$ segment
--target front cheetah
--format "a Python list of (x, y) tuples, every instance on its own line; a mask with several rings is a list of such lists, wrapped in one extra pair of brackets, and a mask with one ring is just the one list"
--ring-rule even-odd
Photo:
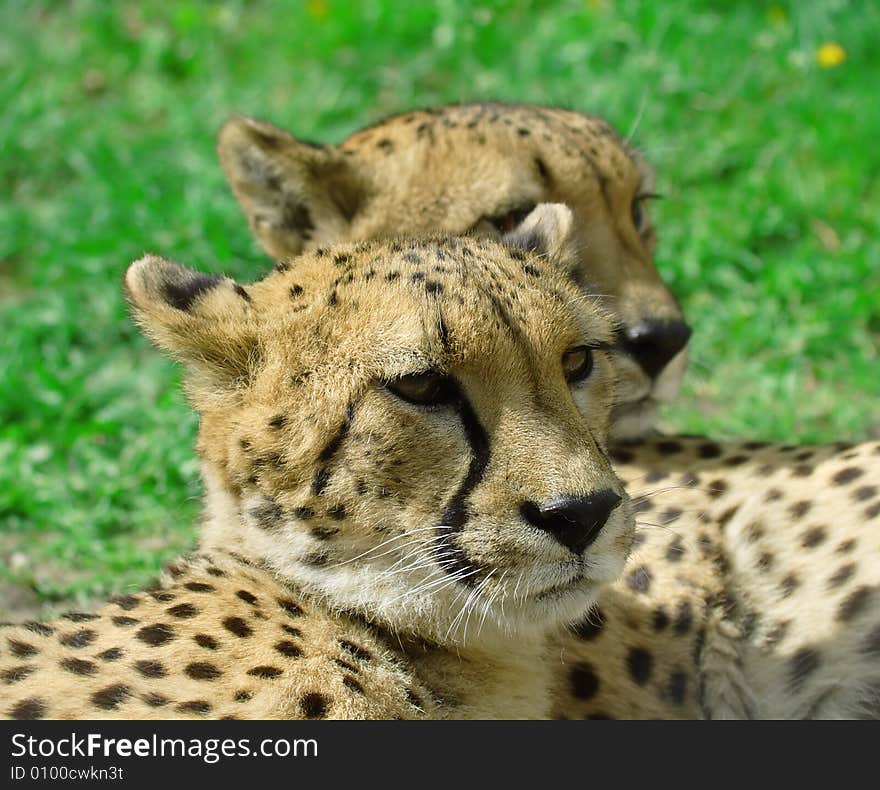
[[(555, 715), (568, 717), (797, 716), (876, 716), (880, 641), (877, 613), (880, 455), (876, 444), (809, 447), (749, 441), (719, 442), (687, 437), (652, 437), (616, 449), (617, 468), (636, 503), (640, 542), (623, 577), (558, 646), (559, 669)], [(531, 203), (553, 198), (571, 204), (580, 227), (577, 264), (570, 270), (576, 281), (616, 298), (608, 303), (626, 324), (624, 353), (616, 356), (623, 383), (615, 416), (618, 436), (635, 436), (650, 426), (656, 402), (672, 396), (685, 359), (679, 349), (664, 357), (662, 336), (643, 335), (644, 344), (631, 343), (641, 324), (663, 329), (681, 315), (650, 266), (655, 235), (643, 203), (652, 186), (644, 164), (600, 120), (550, 108), (483, 104), (447, 107), (399, 115), (357, 133), (337, 147), (308, 145), (266, 123), (235, 117), (220, 131), (219, 150), (224, 169), (257, 237), (270, 254), (294, 251), (317, 241), (422, 232), (433, 227), (493, 234), (517, 223)], [(311, 178), (310, 162), (333, 163), (328, 179)]]
[(542, 206), (508, 240), (510, 248), (488, 240), (437, 239), (363, 243), (316, 249), (249, 286), (197, 273), (150, 255), (130, 266), (125, 290), (137, 320), (154, 342), (185, 363), (189, 395), (200, 416), (198, 445), (206, 488), (206, 523), (198, 553), (173, 566), (164, 580), (151, 591), (118, 597), (95, 613), (74, 613), (54, 622), (3, 628), (0, 638), (0, 713), (15, 718), (173, 717), (274, 718), (538, 718), (550, 715), (550, 666), (544, 659), (547, 632), (576, 618), (621, 571), (634, 536), (631, 506), (605, 452), (613, 379), (610, 353), (616, 327), (601, 310), (580, 304), (577, 290), (553, 262), (570, 253), (571, 213), (562, 206)]

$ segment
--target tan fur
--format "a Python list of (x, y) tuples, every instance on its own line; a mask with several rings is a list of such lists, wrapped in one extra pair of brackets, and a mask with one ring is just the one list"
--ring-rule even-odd
[[(652, 265), (655, 237), (647, 208), (653, 177), (643, 160), (604, 120), (571, 111), (536, 106), (491, 104), (458, 105), (402, 114), (355, 133), (338, 146), (302, 142), (268, 123), (240, 117), (232, 118), (220, 132), (218, 147), (221, 163), (256, 237), (270, 256), (279, 259), (325, 243), (437, 232), (472, 233), (496, 238), (519, 220), (528, 207), (543, 202), (565, 202), (572, 210), (576, 221), (570, 272), (588, 300), (595, 300), (613, 310), (625, 327), (634, 327), (646, 320), (681, 320), (681, 308)], [(648, 376), (627, 352), (617, 354), (619, 384), (614, 429), (621, 438), (639, 435), (651, 426), (658, 403), (673, 399), (686, 363), (683, 350), (658, 375)], [(640, 212), (640, 225), (634, 223), (634, 211)]]
[[(571, 214), (563, 206), (541, 206), (503, 246), (487, 240), (437, 239), (340, 245), (300, 257), (250, 287), (196, 273), (151, 255), (130, 266), (125, 286), (137, 320), (153, 340), (185, 363), (189, 395), (201, 418), (198, 444), (207, 492), (207, 512), (199, 556), (184, 561), (157, 590), (112, 603), (92, 616), (0, 631), (0, 713), (15, 717), (327, 717), (540, 718), (549, 715), (550, 665), (544, 661), (547, 634), (577, 617), (622, 569), (632, 538), (632, 512), (604, 451), (614, 379), (608, 351), (615, 325), (600, 310), (583, 306), (555, 256), (568, 248)], [(578, 553), (527, 521), (520, 507), (610, 489), (622, 497), (589, 548)], [(394, 383), (426, 370), (440, 371), (456, 383), (454, 398), (435, 406), (418, 406), (394, 394)], [(577, 384), (567, 382), (563, 368), (568, 351), (592, 346), (593, 371)]]

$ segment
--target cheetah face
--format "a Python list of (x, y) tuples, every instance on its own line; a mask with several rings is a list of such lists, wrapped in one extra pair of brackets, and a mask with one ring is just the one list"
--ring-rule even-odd
[(619, 575), (632, 540), (633, 522), (627, 495), (612, 471), (604, 449), (612, 397), (614, 325), (601, 310), (581, 303), (576, 289), (551, 262), (565, 253), (572, 219), (565, 206), (542, 206), (507, 242), (535, 248), (533, 252), (483, 239), (430, 239), (337, 246), (307, 254), (250, 286), (199, 274), (151, 256), (131, 265), (125, 281), (137, 319), (155, 341), (186, 362), (189, 395), (200, 414), (199, 448), (209, 495), (205, 547), (233, 549), (332, 607), (358, 613), (394, 629), (442, 642), (468, 643), (547, 627), (579, 617), (600, 586)]
[(524, 105), (473, 104), (403, 114), (356, 133), (339, 146), (307, 144), (266, 123), (238, 117), (230, 120), (219, 133), (219, 153), (225, 172), (257, 238), (272, 257), (281, 258), (329, 242), (380, 238), (440, 231), (499, 237), (519, 224), (537, 203), (566, 203), (575, 214), (574, 257), (565, 261), (563, 270), (583, 292), (585, 301), (594, 299), (615, 312), (624, 327), (617, 355), (618, 390), (612, 430), (619, 439), (639, 435), (652, 426), (658, 404), (673, 399), (684, 371), (689, 330), (677, 302), (652, 265), (656, 237), (647, 206), (653, 194), (652, 175), (643, 161), (603, 120), (574, 112)]

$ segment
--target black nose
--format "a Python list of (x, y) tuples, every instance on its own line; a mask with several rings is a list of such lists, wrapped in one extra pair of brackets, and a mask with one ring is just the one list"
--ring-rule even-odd
[(611, 489), (604, 489), (585, 496), (565, 496), (544, 504), (527, 501), (520, 506), (521, 515), (529, 524), (551, 534), (562, 544), (577, 554), (581, 554), (596, 538), (608, 519), (610, 514), (622, 499)]
[(670, 320), (647, 319), (625, 328), (623, 348), (633, 357), (649, 377), (655, 378), (671, 360), (686, 344), (693, 330), (682, 320)]

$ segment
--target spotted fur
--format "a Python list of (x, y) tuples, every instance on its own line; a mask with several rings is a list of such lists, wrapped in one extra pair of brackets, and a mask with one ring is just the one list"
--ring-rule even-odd
[[(72, 613), (58, 621), (0, 629), (0, 714), (15, 718), (177, 717), (390, 718), (547, 717), (551, 677), (544, 657), (547, 635), (582, 612), (622, 569), (634, 533), (630, 505), (605, 453), (614, 377), (609, 350), (615, 340), (615, 325), (600, 309), (583, 307), (556, 257), (568, 254), (572, 217), (564, 206), (542, 206), (502, 245), (485, 239), (420, 239), (323, 247), (281, 266), (259, 283), (245, 286), (148, 256), (129, 267), (125, 287), (137, 321), (154, 341), (185, 363), (188, 394), (200, 417), (198, 446), (207, 493), (199, 553), (178, 563), (155, 590), (121, 596), (95, 613)], [(586, 547), (570, 548), (568, 521), (543, 522), (522, 514), (546, 502), (588, 501), (600, 493), (614, 498)], [(427, 407), (404, 399), (400, 386), (432, 370), (449, 396)], [(592, 364), (570, 384), (563, 365), (572, 348)]]
[[(564, 202), (575, 212), (575, 254), (567, 269), (587, 300), (596, 300), (613, 309), (631, 342), (617, 350), (618, 390), (613, 430), (619, 438), (640, 435), (652, 425), (658, 403), (673, 399), (685, 366), (684, 344), (688, 333), (679, 305), (652, 265), (655, 235), (647, 204), (653, 193), (653, 175), (640, 155), (602, 119), (572, 111), (537, 106), (485, 103), (457, 105), (404, 113), (357, 132), (337, 146), (308, 144), (265, 122), (233, 117), (220, 132), (218, 150), (227, 177), (256, 237), (270, 256), (280, 259), (331, 241), (371, 239), (443, 231), (459, 234), (469, 233), (496, 238), (517, 224), (537, 203)], [(678, 330), (659, 334), (656, 345), (650, 327)]]

